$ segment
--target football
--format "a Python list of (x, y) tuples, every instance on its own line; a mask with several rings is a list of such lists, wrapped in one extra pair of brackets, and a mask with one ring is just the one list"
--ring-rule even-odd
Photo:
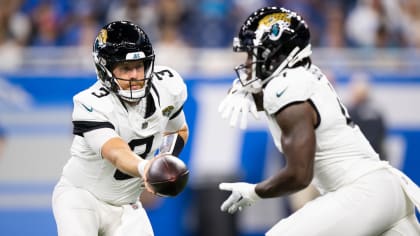
[(186, 165), (182, 160), (177, 157), (170, 154), (162, 154), (164, 155), (159, 155), (152, 159), (147, 171), (146, 172), (146, 176), (147, 182), (150, 188), (154, 191), (156, 195), (166, 197), (173, 197), (179, 194), (185, 187), (188, 181), (189, 175), (189, 171)]

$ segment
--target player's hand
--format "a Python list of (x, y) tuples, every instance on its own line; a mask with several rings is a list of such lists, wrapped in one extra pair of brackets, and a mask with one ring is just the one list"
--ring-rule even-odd
[(244, 90), (238, 79), (235, 79), (231, 88), (227, 96), (223, 99), (218, 108), (218, 112), (220, 112), (223, 119), (228, 119), (230, 116), (230, 123), (229, 121), (230, 126), (235, 127), (240, 119), (240, 125), (238, 126), (242, 129), (245, 129), (247, 125), (247, 117), (249, 112), (255, 117), (253, 118), (259, 119), (259, 117), (255, 103), (251, 93)]
[(231, 214), (234, 214), (237, 210), (241, 211), (244, 207), (252, 205), (257, 200), (261, 199), (255, 191), (256, 184), (252, 184), (241, 182), (236, 183), (221, 183), (218, 189), (232, 192), (230, 196), (225, 200), (221, 206), (221, 211), (226, 211)]

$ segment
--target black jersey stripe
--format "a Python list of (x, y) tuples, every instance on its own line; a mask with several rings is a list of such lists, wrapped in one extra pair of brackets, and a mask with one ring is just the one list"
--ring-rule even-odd
[(156, 87), (152, 82), (152, 89), (156, 95), (158, 100), (158, 104), (160, 105), (160, 96)]
[(318, 128), (321, 122), (321, 118), (320, 113), (315, 104), (310, 98), (309, 100), (308, 100), (310, 104), (314, 109), (316, 111), (317, 121), (314, 127), (316, 129)]
[(156, 108), (153, 96), (150, 92), (147, 97), (144, 99), (148, 99), (146, 101), (146, 108), (145, 117), (143, 118), (147, 118), (154, 114), (156, 110)]
[(174, 119), (176, 117), (182, 112), (183, 108), (183, 106), (182, 106), (174, 113), (173, 114), (169, 119), (170, 120)]
[(73, 121), (73, 134), (76, 135), (81, 136), (83, 137), (85, 132), (91, 131), (96, 129), (105, 128), (110, 128), (115, 130), (115, 129), (114, 125), (109, 122), (104, 122), (84, 121)]

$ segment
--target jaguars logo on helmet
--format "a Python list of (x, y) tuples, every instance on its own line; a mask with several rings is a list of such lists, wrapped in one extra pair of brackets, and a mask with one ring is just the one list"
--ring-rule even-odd
[(100, 46), (101, 44), (101, 46), (105, 44), (107, 40), (107, 30), (105, 29), (101, 29), (101, 31), (99, 33), (98, 38), (98, 42)]

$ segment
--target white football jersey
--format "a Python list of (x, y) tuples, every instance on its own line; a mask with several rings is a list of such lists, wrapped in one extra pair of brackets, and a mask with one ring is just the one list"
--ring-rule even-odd
[(316, 147), (314, 171), (314, 184), (318, 187), (321, 192), (334, 190), (343, 185), (351, 182), (368, 172), (385, 167), (379, 160), (378, 156), (360, 130), (351, 120), (345, 107), (341, 102), (334, 89), (324, 74), (315, 66), (313, 65), (308, 68), (304, 67), (300, 67), (284, 70), (280, 75), (269, 82), (264, 89), (264, 107), (268, 120), (270, 130), (277, 148), (282, 152), (281, 141), (281, 131), (275, 120), (274, 114), (290, 105), (301, 102), (308, 101), (313, 106), (317, 113), (319, 122), (315, 127), (316, 141)]
[(136, 202), (143, 188), (142, 179), (124, 174), (120, 171), (107, 160), (101, 157), (100, 148), (104, 141), (100, 141), (101, 145), (95, 148), (90, 144), (95, 142), (87, 142), (83, 135), (87, 132), (107, 128), (115, 130), (116, 134), (126, 141), (135, 153), (143, 158), (150, 159), (155, 155), (162, 141), (164, 131), (176, 131), (184, 124), (185, 120), (183, 106), (187, 98), (187, 91), (185, 83), (178, 73), (171, 68), (160, 66), (155, 66), (155, 71), (149, 95), (141, 100), (138, 105), (128, 105), (113, 93), (108, 91), (99, 80), (92, 86), (74, 96), (73, 124), (75, 136), (71, 148), (71, 157), (66, 164), (63, 170), (63, 178), (75, 186), (86, 189), (99, 199), (109, 203), (118, 205)]

